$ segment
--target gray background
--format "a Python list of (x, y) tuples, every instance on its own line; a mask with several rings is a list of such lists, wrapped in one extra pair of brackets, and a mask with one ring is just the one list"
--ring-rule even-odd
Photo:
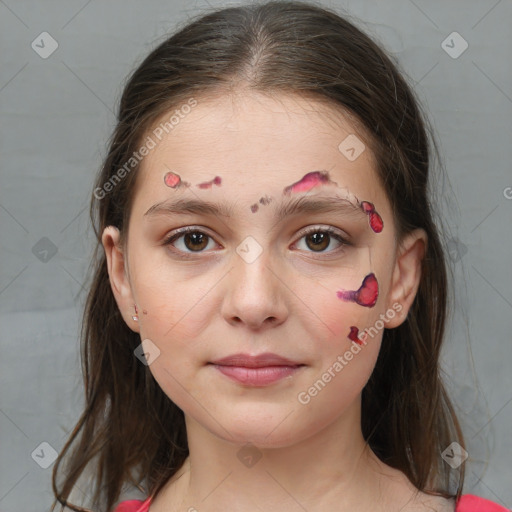
[[(92, 247), (87, 208), (94, 175), (105, 153), (105, 143), (114, 125), (114, 111), (126, 75), (179, 22), (200, 12), (206, 2), (110, 0), (26, 1), (0, 0), (1, 75), (0, 80), (1, 135), (0, 139), (1, 169), (0, 204), (1, 241), (0, 305), (1, 309), (0, 408), (0, 512), (47, 511), (51, 502), (51, 450), (42, 441), (60, 450), (81, 409), (82, 395), (78, 353), (79, 322), (85, 296), (84, 281)], [(481, 495), (512, 508), (512, 442), (510, 437), (512, 413), (512, 342), (511, 241), (512, 199), (512, 63), (511, 0), (453, 1), (396, 0), (384, 2), (341, 0), (321, 3), (362, 19), (361, 27), (382, 42), (398, 59), (434, 123), (448, 177), (439, 181), (440, 201), (446, 225), (444, 236), (454, 273), (456, 303), (442, 363), (465, 429), (469, 454), (465, 491)], [(44, 60), (30, 46), (46, 30), (60, 45), (53, 54)], [(441, 44), (455, 30), (470, 46), (455, 59)], [(461, 50), (462, 41), (447, 39), (452, 53)], [(217, 1), (211, 6), (227, 6), (227, 2)]]

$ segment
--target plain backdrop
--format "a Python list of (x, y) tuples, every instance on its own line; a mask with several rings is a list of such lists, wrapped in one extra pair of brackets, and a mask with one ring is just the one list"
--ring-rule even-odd
[[(152, 0), (148, 1), (122, 0), (0, 0), (1, 69), (0, 74), (0, 144), (1, 166), (0, 199), (0, 303), (1, 311), (0, 406), (0, 512), (47, 511), (52, 501), (50, 480), (55, 450), (61, 449), (82, 408), (82, 396), (78, 334), (86, 289), (83, 285), (93, 242), (87, 212), (94, 176), (105, 154), (106, 141), (114, 125), (114, 114), (125, 77), (173, 27), (208, 7), (234, 5), (219, 1)], [(393, 54), (418, 94), (436, 131), (447, 176), (436, 179), (440, 207), (446, 226), (443, 235), (453, 273), (455, 306), (443, 358), (443, 367), (465, 429), (468, 445), (466, 492), (475, 493), (512, 508), (512, 370), (512, 278), (511, 273), (512, 163), (512, 2), (508, 0), (425, 0), (351, 1), (335, 0), (320, 4), (358, 18), (360, 26)]]

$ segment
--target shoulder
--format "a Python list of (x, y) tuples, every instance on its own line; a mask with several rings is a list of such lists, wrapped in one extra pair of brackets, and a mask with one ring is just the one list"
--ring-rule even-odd
[(508, 509), (492, 501), (469, 494), (461, 496), (460, 500), (457, 503), (456, 512), (510, 512)]
[(124, 501), (118, 504), (114, 511), (115, 512), (148, 512), (151, 499), (149, 496), (145, 501), (137, 500), (130, 500)]

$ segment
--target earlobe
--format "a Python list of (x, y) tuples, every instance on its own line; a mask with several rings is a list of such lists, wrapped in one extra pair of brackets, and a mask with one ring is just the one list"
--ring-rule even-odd
[(136, 332), (140, 332), (138, 323), (134, 316), (134, 305), (135, 303), (130, 283), (126, 266), (126, 259), (121, 246), (119, 229), (113, 226), (107, 226), (104, 230), (102, 236), (102, 242), (105, 252), (107, 266), (111, 288), (120, 311), (129, 328)]
[(394, 307), (398, 312), (398, 305), (402, 306), (401, 307), (398, 314), (386, 324), (386, 328), (392, 328), (397, 327), (404, 322), (418, 290), (422, 275), (422, 261), (426, 253), (427, 245), (428, 241), (426, 233), (423, 229), (417, 229), (406, 235), (399, 247), (394, 268), (390, 291), (388, 297), (388, 307)]

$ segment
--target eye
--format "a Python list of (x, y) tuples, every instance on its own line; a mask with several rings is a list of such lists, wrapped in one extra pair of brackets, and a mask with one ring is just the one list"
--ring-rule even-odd
[[(208, 235), (199, 229), (192, 227), (186, 227), (176, 231), (164, 240), (163, 245), (171, 245), (177, 248), (179, 252), (187, 254), (203, 252), (203, 250), (208, 246), (208, 239), (214, 240)], [(182, 238), (181, 244), (185, 248), (175, 246), (175, 242)]]
[[(185, 227), (174, 232), (164, 240), (163, 245), (170, 245), (183, 255), (203, 252), (208, 246), (208, 240), (214, 240), (211, 236), (197, 228), (191, 227)], [(325, 251), (331, 244), (333, 237), (338, 243), (338, 248), (344, 246), (350, 245), (344, 237), (332, 228), (325, 228), (314, 227), (304, 230), (299, 241), (305, 238), (306, 247), (314, 252), (320, 253)], [(178, 246), (177, 241), (180, 241), (182, 247)], [(336, 252), (333, 250), (327, 252)]]
[[(331, 228), (326, 228), (312, 227), (303, 232), (300, 240), (305, 239), (305, 246), (313, 251), (311, 252), (324, 252), (330, 245), (333, 238), (339, 243), (338, 247), (349, 245), (345, 238), (335, 230)], [(335, 251), (327, 251), (331, 253)]]

